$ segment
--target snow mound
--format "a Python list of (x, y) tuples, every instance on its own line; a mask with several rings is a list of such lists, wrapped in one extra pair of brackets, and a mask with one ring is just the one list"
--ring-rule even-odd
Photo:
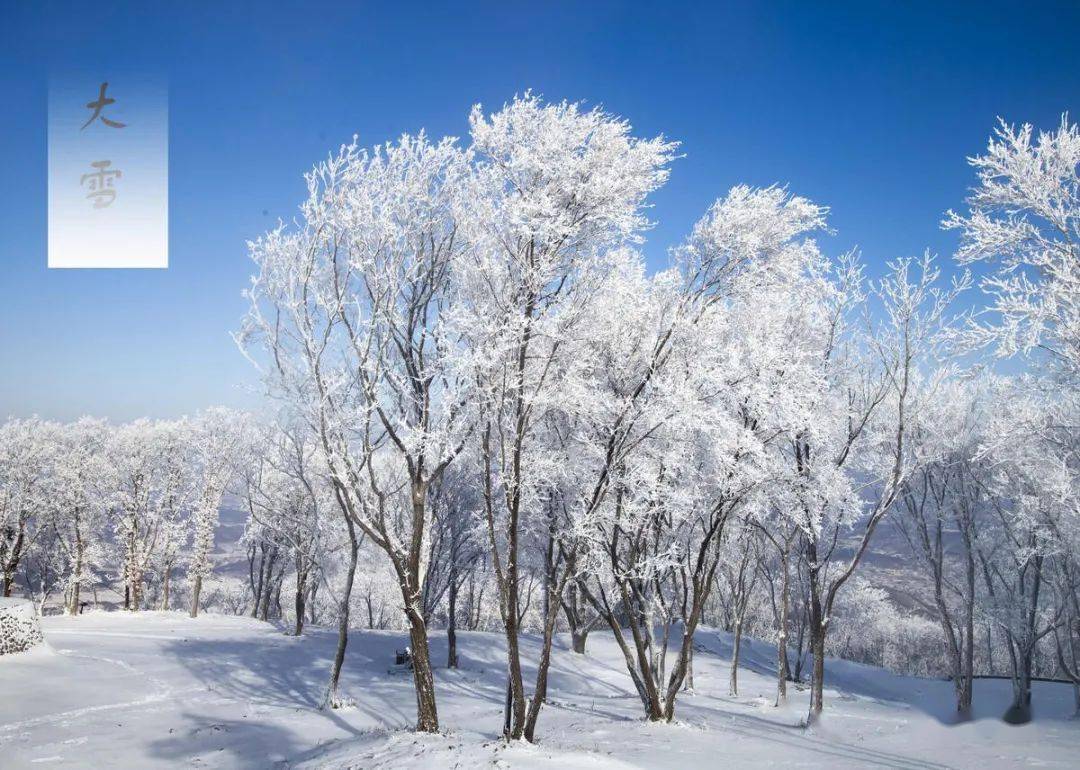
[(32, 603), (26, 600), (9, 598), (0, 598), (0, 656), (23, 652), (43, 644), (44, 640), (37, 616)]

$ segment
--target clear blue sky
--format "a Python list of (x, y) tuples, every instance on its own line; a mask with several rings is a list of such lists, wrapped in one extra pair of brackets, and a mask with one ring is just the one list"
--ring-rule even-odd
[[(87, 412), (119, 419), (186, 414), (210, 404), (250, 405), (254, 377), (229, 337), (245, 309), (240, 295), (250, 272), (244, 242), (295, 211), (303, 192), (301, 173), (355, 133), (368, 145), (425, 127), (432, 134), (464, 135), (468, 108), (477, 101), (492, 109), (529, 87), (551, 99), (585, 100), (627, 117), (644, 136), (662, 132), (682, 142), (685, 154), (655, 202), (656, 227), (645, 250), (656, 267), (709, 203), (735, 183), (780, 184), (830, 206), (836, 235), (823, 240), (833, 253), (859, 244), (873, 272), (888, 258), (932, 249), (948, 256), (955, 238), (937, 228), (943, 210), (960, 204), (973, 179), (964, 158), (981, 150), (997, 116), (1051, 128), (1064, 110), (1080, 117), (1080, 3), (720, 3), (707, 5), (502, 3), (437, 10), (400, 3), (278, 4), (47, 3), (0, 0), (0, 84), (5, 115), (0, 142), (0, 415), (35, 413), (64, 420)], [(168, 270), (46, 270), (46, 96), (50, 73), (160, 72), (170, 86), (170, 266)]]

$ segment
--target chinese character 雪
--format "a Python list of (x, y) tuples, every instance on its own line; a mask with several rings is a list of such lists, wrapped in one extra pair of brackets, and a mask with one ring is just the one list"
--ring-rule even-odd
[(98, 171), (92, 173), (82, 174), (80, 185), (84, 185), (89, 178), (89, 187), (90, 191), (86, 197), (94, 201), (94, 208), (104, 208), (110, 205), (115, 199), (117, 194), (113, 184), (115, 178), (121, 178), (122, 174), (121, 170), (109, 170), (112, 161), (102, 160), (89, 164)]

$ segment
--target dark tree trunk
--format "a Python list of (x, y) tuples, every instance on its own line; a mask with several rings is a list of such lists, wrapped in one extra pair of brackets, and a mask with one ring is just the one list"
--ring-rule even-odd
[[(258, 577), (257, 582), (253, 582), (253, 605), (251, 613), (251, 618), (257, 618), (261, 604), (261, 600), (263, 591), (266, 556), (266, 549), (265, 545), (259, 545), (259, 558)], [(249, 565), (253, 565), (254, 561), (253, 555)]]
[(74, 580), (71, 593), (71, 602), (68, 610), (69, 614), (73, 615), (80, 614), (80, 598), (84, 556), (84, 546), (80, 537), (77, 536), (76, 549), (76, 559), (73, 576)]
[(306, 568), (300, 567), (297, 572), (295, 599), (295, 617), (294, 636), (298, 636), (302, 635), (306, 612), (307, 576)]
[(803, 669), (805, 661), (806, 645), (806, 630), (808, 623), (808, 611), (804, 605), (798, 615), (799, 619), (796, 636), (796, 649), (795, 666), (792, 673), (793, 682), (803, 682)]
[(268, 621), (270, 603), (272, 598), (273, 590), (273, 569), (276, 558), (276, 549), (271, 551), (267, 560), (266, 578), (263, 584), (261, 603), (259, 610), (260, 619), (264, 621)]
[(586, 609), (585, 601), (575, 579), (566, 588), (566, 598), (563, 604), (563, 609), (571, 635), (571, 650), (577, 654), (585, 655), (588, 636), (593, 624), (586, 620), (584, 616)]
[(975, 565), (974, 557), (969, 547), (967, 553), (966, 576), (967, 595), (963, 598), (965, 602), (964, 629), (962, 642), (966, 642), (963, 649), (961, 674), (962, 684), (958, 697), (957, 709), (960, 713), (970, 713), (972, 706), (973, 698), (975, 627), (974, 619)]
[[(548, 557), (547, 583), (545, 587), (545, 619), (541, 654), (538, 664), (534, 693), (529, 704), (523, 735), (528, 742), (534, 742), (536, 725), (540, 711), (546, 699), (547, 682), (554, 631), (560, 604), (559, 599), (564, 584), (555, 573), (556, 568), (553, 556), (553, 547), (549, 546)], [(572, 564), (565, 569), (572, 570)]]
[(432, 669), (430, 658), (426, 626), (423, 621), (422, 614), (414, 607), (408, 614), (410, 625), (410, 637), (414, 680), (417, 704), (417, 715), (416, 732), (438, 732), (438, 719)]
[(15, 577), (20, 561), (25, 541), (25, 522), (21, 514), (19, 520), (18, 530), (13, 539), (9, 534), (7, 539), (13, 540), (13, 544), (9, 552), (9, 557), (3, 566), (3, 597), (10, 598), (15, 581)]
[(450, 582), (448, 588), (448, 609), (447, 628), (448, 654), (447, 667), (453, 669), (458, 667), (456, 624), (458, 584), (457, 564), (452, 561), (450, 568)]
[(504, 715), (504, 737), (515, 740), (523, 737), (526, 715), (526, 709), (520, 660), (516, 576), (515, 574), (509, 589), (513, 598), (504, 619), (504, 626), (508, 652), (507, 710)]
[(811, 627), (811, 648), (813, 660), (811, 680), (811, 698), (810, 709), (811, 717), (815, 717), (821, 714), (823, 706), (824, 663), (825, 651), (825, 635), (820, 620)]
[(790, 579), (789, 554), (786, 550), (781, 552), (781, 590), (778, 627), (777, 656), (777, 697), (775, 705), (780, 706), (787, 702), (787, 680), (789, 676), (788, 652), (787, 645), (789, 602), (789, 587)]
[[(1031, 561), (1020, 573), (1019, 582), (1020, 593), (1027, 603), (1025, 617), (1025, 626), (1020, 637), (1013, 634), (1008, 634), (1010, 653), (1012, 657), (1013, 671), (1014, 698), (1012, 706), (1006, 716), (1007, 721), (1018, 723), (1030, 722), (1032, 693), (1031, 684), (1035, 651), (1040, 635), (1037, 630), (1039, 600), (1042, 583), (1043, 556), (1036, 554)], [(1028, 567), (1032, 569), (1030, 587), (1026, 586)], [(1031, 546), (1035, 546), (1033, 535)]]
[(808, 722), (813, 722), (821, 713), (823, 709), (824, 666), (826, 623), (823, 612), (818, 559), (816, 544), (812, 539), (806, 538), (806, 561), (808, 565), (808, 617), (810, 650), (812, 657), (811, 688)]
[(346, 522), (350, 539), (349, 565), (339, 607), (337, 644), (326, 695), (324, 699), (324, 707), (336, 708), (340, 706), (339, 687), (340, 676), (345, 657), (348, 640), (351, 596), (358, 559), (359, 543), (353, 522), (346, 515)]
[(589, 633), (588, 627), (579, 627), (571, 631), (572, 645), (572, 652), (583, 655), (586, 653), (587, 640)]

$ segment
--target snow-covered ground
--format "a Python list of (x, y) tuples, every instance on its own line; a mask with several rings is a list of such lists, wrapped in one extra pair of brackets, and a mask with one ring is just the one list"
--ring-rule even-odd
[[(946, 767), (1077, 766), (1080, 756), (1080, 721), (1069, 718), (1071, 693), (1065, 685), (1037, 684), (1035, 722), (1015, 728), (999, 720), (1008, 703), (1008, 681), (977, 682), (978, 719), (957, 726), (949, 723), (951, 689), (947, 682), (898, 677), (873, 668), (838, 661), (829, 665), (828, 716), (810, 730), (799, 726), (806, 707), (806, 692), (795, 692), (789, 708), (773, 708), (772, 647), (758, 642), (744, 643), (746, 668), (740, 670), (740, 697), (727, 698), (729, 640), (717, 632), (702, 631), (695, 666), (697, 693), (680, 698), (675, 725), (653, 725), (641, 721), (638, 702), (610, 635), (592, 634), (587, 658), (571, 654), (562, 638), (554, 657), (549, 702), (540, 718), (539, 745), (504, 745), (498, 738), (503, 697), (503, 649), (499, 635), (460, 633), (461, 670), (436, 672), (443, 735), (418, 737), (407, 730), (415, 714), (410, 678), (386, 673), (395, 648), (405, 645), (403, 634), (358, 631), (351, 637), (343, 689), (357, 700), (356, 708), (340, 712), (318, 711), (335, 637), (329, 630), (315, 630), (299, 640), (252, 619), (206, 615), (196, 620), (170, 613), (93, 613), (77, 618), (46, 618), (43, 624), (48, 647), (0, 659), (0, 764), (2, 768), (335, 767), (669, 768), (762, 766), (935, 768)], [(445, 659), (445, 635), (436, 632), (433, 642), (435, 660)]]

